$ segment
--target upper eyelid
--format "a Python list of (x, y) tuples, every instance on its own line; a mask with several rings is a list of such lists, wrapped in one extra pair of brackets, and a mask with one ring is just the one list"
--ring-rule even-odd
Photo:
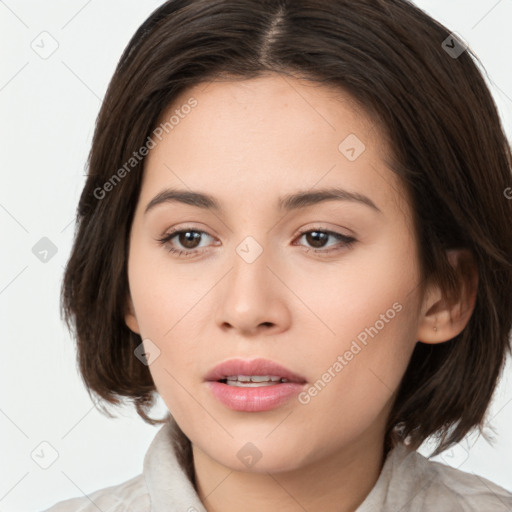
[[(189, 231), (202, 233), (207, 235), (211, 237), (215, 237), (207, 231), (201, 228), (191, 227), (186, 226), (182, 227), (174, 228), (168, 232), (167, 231), (159, 238), (166, 238), (164, 237), (175, 235), (175, 234)], [(331, 228), (324, 227), (320, 226), (309, 227), (311, 228), (300, 229), (295, 232), (294, 237), (308, 232), (314, 231), (318, 231), (327, 233), (335, 235), (339, 235), (348, 237), (353, 236), (348, 234), (340, 233)]]

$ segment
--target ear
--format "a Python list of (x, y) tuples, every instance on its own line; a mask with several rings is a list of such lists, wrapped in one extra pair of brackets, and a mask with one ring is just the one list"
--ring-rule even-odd
[(475, 306), (478, 284), (478, 270), (471, 253), (468, 249), (448, 250), (447, 255), (451, 265), (456, 269), (459, 280), (458, 296), (452, 304), (448, 302), (437, 285), (430, 286), (425, 294), (418, 326), (417, 340), (429, 344), (441, 343), (450, 340), (459, 334), (467, 325)]
[(125, 322), (129, 329), (135, 333), (140, 335), (140, 331), (137, 320), (135, 315), (133, 303), (131, 296), (128, 296), (126, 308), (125, 318)]

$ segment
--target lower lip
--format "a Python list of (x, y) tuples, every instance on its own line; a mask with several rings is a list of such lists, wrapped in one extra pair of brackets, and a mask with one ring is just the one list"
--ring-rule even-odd
[(212, 381), (207, 382), (214, 395), (219, 401), (232, 410), (250, 412), (258, 412), (271, 410), (278, 407), (300, 393), (305, 384), (290, 382), (266, 386), (252, 387), (243, 388), (245, 387), (231, 386), (220, 382)]

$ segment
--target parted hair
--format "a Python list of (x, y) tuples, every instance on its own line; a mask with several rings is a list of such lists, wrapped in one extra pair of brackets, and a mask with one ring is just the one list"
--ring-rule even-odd
[[(148, 368), (133, 353), (143, 340), (124, 323), (129, 293), (127, 271), (129, 233), (140, 191), (145, 159), (129, 160), (145, 145), (162, 115), (178, 94), (198, 83), (222, 77), (245, 80), (269, 72), (287, 74), (338, 88), (347, 93), (381, 128), (393, 151), (390, 165), (408, 191), (420, 255), (422, 283), (437, 282), (448, 300), (455, 298), (462, 274), (449, 264), (446, 250), (468, 248), (478, 269), (478, 287), (474, 311), (462, 332), (451, 340), (436, 344), (417, 342), (398, 390), (386, 427), (385, 451), (402, 441), (415, 450), (431, 435), (437, 439), (436, 455), (461, 440), (477, 426), (482, 433), (487, 410), (511, 348), (509, 338), (512, 320), (512, 152), (477, 56), (445, 27), (407, 0), (169, 0), (154, 11), (135, 33), (120, 58), (99, 112), (87, 165), (88, 175), (78, 204), (73, 245), (62, 284), (61, 313), (77, 344), (77, 365), (90, 396), (108, 405), (130, 400), (143, 420), (153, 425), (173, 418), (155, 420), (148, 415), (155, 402), (156, 389)], [(176, 442), (190, 474), (190, 442), (178, 427)]]

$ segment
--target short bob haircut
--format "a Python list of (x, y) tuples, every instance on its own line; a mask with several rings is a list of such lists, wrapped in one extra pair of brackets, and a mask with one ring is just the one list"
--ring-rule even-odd
[[(448, 302), (456, 296), (457, 284), (468, 268), (463, 265), (459, 274), (450, 264), (445, 251), (465, 247), (473, 257), (479, 276), (475, 309), (462, 333), (442, 344), (417, 343), (397, 393), (386, 427), (385, 452), (401, 441), (416, 450), (429, 435), (437, 437), (436, 455), (463, 439), (476, 425), (482, 433), (484, 417), (511, 348), (509, 338), (512, 320), (512, 249), (511, 150), (496, 107), (473, 52), (443, 26), (407, 0), (170, 0), (156, 9), (135, 33), (121, 57), (107, 91), (98, 116), (88, 161), (88, 176), (78, 204), (74, 242), (62, 284), (61, 312), (77, 340), (77, 364), (89, 394), (119, 406), (121, 397), (132, 400), (139, 415), (150, 424), (164, 423), (147, 415), (155, 403), (156, 389), (148, 368), (133, 353), (142, 340), (126, 326), (124, 319), (129, 295), (127, 268), (130, 229), (138, 199), (145, 160), (140, 155), (161, 117), (179, 93), (192, 85), (217, 79), (251, 79), (270, 71), (340, 88), (380, 127), (392, 150), (391, 168), (401, 179), (409, 195), (421, 261), (422, 285), (435, 281), (442, 289)], [(181, 445), (186, 452), (191, 443), (181, 431)]]

